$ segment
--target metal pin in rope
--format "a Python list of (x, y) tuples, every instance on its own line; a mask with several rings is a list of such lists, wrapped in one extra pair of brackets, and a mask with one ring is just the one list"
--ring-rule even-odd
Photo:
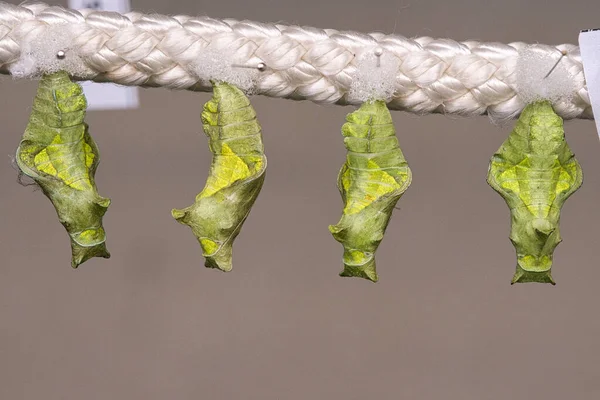
[(232, 64), (232, 67), (245, 68), (249, 68), (256, 69), (262, 72), (266, 70), (267, 68), (266, 64), (262, 62), (257, 63), (259, 64), (254, 65), (234, 64)]
[(561, 53), (561, 55), (557, 61), (547, 74), (544, 77), (545, 80), (556, 68), (564, 56), (568, 55), (567, 54), (566, 50), (562, 50)]
[(379, 67), (381, 66), (381, 57), (383, 53), (383, 49), (380, 47), (379, 47), (374, 50), (374, 53), (377, 58), (377, 61), (376, 66)]

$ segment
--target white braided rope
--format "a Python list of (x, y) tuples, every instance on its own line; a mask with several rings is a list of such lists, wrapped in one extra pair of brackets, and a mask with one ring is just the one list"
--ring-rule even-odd
[[(205, 17), (147, 15), (135, 12), (124, 14), (87, 10), (76, 11), (38, 3), (18, 6), (0, 2), (0, 73), (9, 74), (9, 67), (18, 61), (24, 44), (29, 37), (52, 25), (67, 24), (77, 32), (72, 47), (90, 72), (74, 78), (127, 85), (210, 91), (210, 83), (197, 78), (191, 65), (207, 46), (215, 50), (233, 53), (240, 64), (255, 65), (262, 61), (268, 68), (259, 74), (254, 94), (324, 103), (351, 104), (348, 93), (356, 68), (356, 58), (379, 47), (399, 59), (394, 95), (389, 104), (389, 108), (417, 113), (444, 113), (468, 116), (488, 114), (494, 119), (516, 118), (525, 105), (518, 95), (516, 84), (516, 65), (519, 51), (529, 45), (521, 42), (506, 44), (469, 41), (462, 42), (424, 37), (409, 39), (398, 35), (370, 34), (226, 19), (222, 20)], [(555, 57), (562, 52), (566, 54), (561, 62), (567, 69), (575, 87), (574, 95), (553, 104), (557, 113), (566, 119), (593, 117), (584, 77), (579, 47), (565, 44), (556, 46), (539, 45), (539, 49)]]

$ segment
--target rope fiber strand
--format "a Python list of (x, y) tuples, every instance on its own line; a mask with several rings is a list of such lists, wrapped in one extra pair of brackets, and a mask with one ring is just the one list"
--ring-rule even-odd
[[(221, 20), (207, 17), (171, 16), (133, 12), (124, 14), (86, 9), (77, 11), (39, 3), (31, 3), (18, 6), (0, 2), (0, 73), (9, 74), (27, 51), (28, 44), (58, 25), (70, 32), (68, 55), (76, 58), (81, 65), (68, 71), (74, 79), (116, 83), (122, 85), (205, 91), (212, 91), (211, 81), (195, 73), (203, 66), (196, 64), (206, 50), (225, 54), (240, 68), (252, 67), (263, 63), (251, 89), (252, 94), (341, 105), (362, 103), (349, 95), (360, 57), (379, 52), (397, 58), (398, 68), (392, 97), (387, 100), (389, 108), (421, 114), (440, 113), (470, 116), (488, 114), (494, 121), (516, 118), (527, 104), (520, 98), (517, 82), (517, 62), (520, 52), (530, 45), (519, 42), (507, 44), (419, 37), (414, 39), (380, 33), (369, 34), (228, 19)], [(574, 45), (565, 44), (556, 46), (536, 45), (536, 50), (556, 60), (563, 55), (561, 62), (572, 80), (573, 94), (553, 102), (555, 110), (563, 119), (593, 118), (579, 48)]]

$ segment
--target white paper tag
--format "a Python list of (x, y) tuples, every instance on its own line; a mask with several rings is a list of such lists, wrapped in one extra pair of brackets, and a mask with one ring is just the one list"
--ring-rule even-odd
[[(91, 82), (81, 82), (88, 104), (88, 110), (128, 109), (137, 108), (139, 104), (138, 88), (118, 86), (111, 83), (104, 83), (100, 84)], [(130, 0), (69, 0), (69, 8), (76, 9), (93, 9), (109, 11), (115, 11), (121, 13), (126, 13), (130, 11)]]
[(589, 96), (595, 118), (596, 126), (600, 138), (600, 29), (581, 30), (579, 37), (579, 43), (585, 78)]

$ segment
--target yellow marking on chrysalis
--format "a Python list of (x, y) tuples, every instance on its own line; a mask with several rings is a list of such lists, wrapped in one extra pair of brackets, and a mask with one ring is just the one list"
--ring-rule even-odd
[(26, 161), (27, 160), (27, 156), (30, 156), (36, 151), (37, 147), (37, 146), (32, 145), (28, 145), (24, 147), (20, 147), (20, 149), (19, 153), (21, 157), (20, 157), (22, 161)]
[(254, 161), (254, 171), (252, 172), (256, 173), (262, 170), (264, 164), (263, 159), (261, 156), (257, 156), (250, 159), (253, 161)]
[(81, 178), (79, 177), (75, 177), (68, 172), (68, 168), (58, 173), (58, 176), (65, 184), (74, 189), (82, 191), (87, 190), (90, 186), (89, 178), (85, 177)]
[(92, 166), (95, 158), (92, 148), (88, 143), (84, 143), (84, 149), (86, 157), (86, 167), (89, 168)]
[(48, 155), (47, 150), (48, 149), (44, 149), (38, 153), (34, 158), (34, 164), (37, 170), (45, 173), (52, 176), (57, 176), (57, 171), (52, 164)]
[(203, 238), (199, 240), (204, 254), (208, 256), (212, 255), (218, 250), (219, 246), (217, 243), (212, 240), (205, 238)]
[(346, 253), (345, 262), (346, 264), (355, 265), (363, 265), (367, 260), (367, 258), (364, 252), (356, 250), (351, 250), (347, 252)]
[(350, 190), (351, 182), (352, 184), (350, 177), (349, 178), (350, 172), (350, 171), (347, 167), (341, 176), (342, 186), (345, 192), (347, 192)]
[(573, 175), (569, 174), (568, 169), (560, 167), (560, 171), (558, 181), (556, 188), (556, 195), (560, 194), (569, 190), (575, 181), (574, 177), (577, 172), (573, 170)]
[(550, 270), (552, 264), (552, 260), (548, 255), (544, 255), (540, 257), (535, 257), (531, 255), (526, 255), (519, 258), (519, 266), (523, 269), (527, 271), (536, 272), (542, 272)]
[[(522, 188), (521, 184), (525, 179), (524, 175), (526, 172), (523, 166), (529, 164), (529, 160), (527, 158), (515, 166), (509, 168), (499, 174), (498, 178), (500, 186), (505, 189), (513, 192), (518, 195), (518, 196), (525, 205), (529, 212), (533, 215), (541, 217), (545, 217), (549, 214), (550, 207), (544, 203), (540, 203), (539, 200), (532, 197), (532, 186), (533, 181), (529, 180), (526, 186)], [(554, 200), (554, 195), (549, 194), (548, 198), (544, 199), (550, 205)]]
[[(366, 180), (370, 182), (367, 186), (368, 191), (365, 195), (363, 199), (354, 199), (350, 198), (346, 206), (343, 211), (344, 214), (349, 215), (357, 213), (371, 204), (379, 198), (400, 188), (400, 186), (396, 181), (393, 176), (382, 170), (380, 168), (373, 160), (368, 160), (367, 167), (374, 170), (366, 173), (367, 175)], [(352, 185), (349, 179), (343, 176), (342, 179), (342, 183), (344, 187)]]
[[(83, 191), (89, 189), (92, 185), (86, 170), (92, 165), (94, 157), (91, 146), (84, 142), (84, 149), (86, 165), (84, 177), (74, 176), (70, 173), (70, 166), (66, 165), (63, 159), (58, 158), (51, 159), (48, 153), (48, 147), (64, 144), (60, 135), (56, 135), (49, 146), (38, 153), (34, 158), (34, 162), (36, 169), (49, 175), (57, 177), (62, 180), (65, 184), (74, 189)], [(62, 149), (58, 149), (53, 153), (63, 155), (65, 153)], [(81, 168), (77, 168), (79, 173)]]
[(500, 185), (501, 187), (505, 189), (510, 190), (518, 194), (520, 190), (519, 182), (515, 180), (512, 180), (508, 181), (503, 181)]
[(499, 180), (514, 180), (518, 178), (516, 170), (516, 167), (511, 167), (506, 170), (499, 175)]
[[(532, 187), (533, 181), (529, 181), (526, 187), (522, 188), (521, 184), (525, 179), (524, 173), (520, 174), (518, 169), (522, 169), (524, 165), (529, 163), (524, 161), (513, 167), (507, 169), (498, 176), (500, 186), (517, 194), (521, 200), (526, 206), (529, 211), (534, 215), (542, 217), (546, 217), (549, 213), (551, 204), (555, 201), (556, 195), (569, 190), (573, 184), (574, 180), (567, 170), (558, 164), (555, 168), (559, 169), (558, 178), (555, 182), (555, 189), (547, 194), (544, 205), (532, 197)], [(546, 184), (551, 184), (554, 182), (549, 182)]]
[(220, 190), (229, 186), (239, 180), (244, 180), (252, 175), (246, 163), (239, 157), (235, 154), (227, 144), (222, 144), (222, 156), (216, 158), (216, 164), (213, 170), (213, 174), (208, 177), (205, 187), (199, 195), (199, 198), (203, 198), (211, 196)]
[(63, 141), (60, 135), (56, 134), (51, 143), (52, 144), (62, 144), (63, 142)]
[(92, 229), (88, 229), (78, 233), (72, 235), (73, 239), (81, 246), (94, 246), (105, 241), (106, 236), (103, 228), (94, 228)]
[(207, 110), (211, 113), (217, 113), (219, 110), (219, 102), (217, 101), (213, 98), (206, 103), (204, 107)]

